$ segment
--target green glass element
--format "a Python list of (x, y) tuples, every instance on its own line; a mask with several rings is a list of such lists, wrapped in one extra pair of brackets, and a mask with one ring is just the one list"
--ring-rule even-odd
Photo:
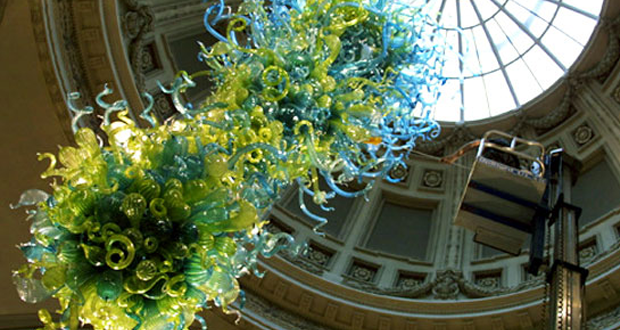
[(181, 274), (173, 277), (168, 281), (166, 283), (163, 291), (167, 294), (172, 297), (179, 297), (184, 295), (187, 289), (187, 285), (185, 282), (185, 275)]
[(93, 214), (97, 199), (95, 193), (89, 190), (83, 189), (79, 189), (72, 194), (69, 203), (71, 206), (71, 208), (75, 214), (82, 215), (88, 215)]
[[(107, 239), (106, 244), (106, 250), (107, 252), (105, 258), (106, 264), (111, 268), (115, 270), (120, 270), (125, 268), (129, 266), (133, 260), (135, 256), (135, 248), (133, 242), (127, 237), (123, 235), (113, 235)], [(115, 248), (114, 245), (121, 245), (122, 248)]]
[(187, 182), (183, 185), (183, 198), (185, 202), (190, 204), (202, 200), (211, 192), (212, 188), (208, 185), (206, 181), (199, 179), (194, 179), (196, 180), (191, 180)]
[(157, 218), (165, 218), (167, 214), (167, 208), (166, 208), (164, 199), (160, 198), (154, 198), (156, 199), (152, 199), (149, 205), (149, 209), (151, 213), (152, 214)]
[(189, 254), (189, 250), (188, 246), (179, 241), (175, 241), (167, 244), (164, 248), (164, 250), (169, 251), (170, 254), (172, 258), (177, 259), (182, 259), (186, 258)]
[(97, 218), (102, 224), (111, 223), (118, 223), (119, 219), (123, 216), (123, 212), (121, 210), (122, 205), (126, 195), (123, 191), (117, 191), (111, 194), (103, 196), (99, 202), (96, 207), (95, 213)]
[(137, 228), (139, 227), (140, 221), (142, 218), (147, 206), (147, 202), (143, 196), (137, 193), (131, 193), (125, 197), (122, 204), (121, 209), (130, 221), (132, 227)]
[(164, 187), (164, 192), (167, 192), (173, 190), (179, 191), (183, 191), (183, 184), (179, 179), (175, 178), (171, 178), (167, 180)]
[(181, 221), (186, 219), (191, 213), (191, 207), (184, 202), (182, 190), (174, 188), (176, 189), (170, 189), (165, 192), (163, 196), (164, 204), (167, 209), (167, 214), (171, 221)]
[(53, 291), (58, 289), (64, 285), (66, 280), (65, 269), (61, 266), (54, 266), (56, 267), (51, 267), (46, 270), (41, 279), (41, 282), (48, 290)]
[(108, 170), (108, 178), (111, 186), (117, 186), (117, 189), (124, 190), (131, 186), (133, 180), (125, 175), (126, 167), (117, 165)]
[(150, 236), (144, 239), (143, 245), (145, 252), (149, 253), (153, 253), (154, 252), (158, 249), (159, 245), (159, 242), (157, 238)]
[(164, 164), (174, 164), (174, 156), (185, 155), (188, 151), (189, 146), (186, 138), (182, 136), (174, 136), (173, 138), (169, 139), (164, 143), (164, 147), (162, 155), (162, 160)]
[(145, 281), (151, 280), (153, 278), (158, 274), (158, 266), (154, 261), (149, 259), (141, 260), (136, 267), (136, 272), (135, 270), (136, 275), (140, 280)]
[(203, 247), (204, 250), (208, 251), (214, 248), (215, 246), (215, 239), (212, 233), (209, 231), (207, 227), (203, 225), (197, 224), (198, 234), (198, 239), (197, 244)]
[(152, 200), (159, 197), (161, 189), (160, 185), (154, 180), (149, 178), (141, 179), (136, 180), (130, 190), (135, 192), (143, 196), (147, 200)]
[(184, 244), (189, 245), (198, 241), (199, 239), (199, 232), (198, 228), (195, 223), (194, 223), (190, 221), (185, 221), (187, 222), (182, 223), (178, 230), (179, 234), (181, 240)]
[(101, 236), (104, 240), (111, 236), (117, 234), (121, 232), (121, 230), (120, 226), (114, 223), (107, 223), (102, 226), (101, 231)]
[[(211, 275), (212, 271), (208, 267), (204, 267), (203, 256), (196, 253), (194, 253), (187, 259), (184, 268), (184, 273), (186, 276), (186, 280), (190, 285), (194, 287), (198, 287), (204, 284), (208, 280)], [(196, 294), (195, 294), (195, 296), (201, 296)]]
[(123, 290), (123, 285), (122, 272), (109, 270), (104, 272), (98, 277), (96, 285), (97, 291), (97, 295), (102, 299), (107, 301), (111, 300), (115, 300), (119, 297)]
[(58, 257), (63, 263), (70, 264), (77, 262), (84, 256), (84, 254), (78, 241), (70, 240), (66, 240), (60, 244), (59, 249)]
[(166, 238), (170, 236), (174, 229), (173, 224), (168, 218), (147, 218), (142, 221), (140, 228), (143, 234), (147, 236), (158, 237)]
[(81, 244), (82, 250), (84, 251), (84, 255), (88, 262), (94, 266), (103, 266), (106, 262), (106, 254), (105, 250), (98, 246), (93, 246), (85, 244)]
[(144, 239), (142, 232), (138, 229), (134, 228), (128, 228), (123, 231), (123, 235), (127, 237), (133, 244), (136, 249), (137, 249), (141, 248), (143, 243)]
[(225, 236), (221, 237), (215, 238), (215, 241), (214, 246), (217, 251), (223, 255), (228, 257), (232, 256), (236, 253), (237, 249), (237, 245), (235, 241), (231, 238), (227, 236)]
[(157, 285), (163, 288), (163, 287), (168, 280), (168, 276), (164, 274), (161, 274), (147, 281), (142, 281), (136, 276), (131, 276), (125, 279), (123, 285), (124, 289), (128, 292), (134, 294), (144, 294), (151, 290)]
[(230, 304), (235, 301), (239, 294), (240, 290), (237, 280), (225, 272), (220, 270), (215, 270), (212, 274), (203, 287), (210, 296), (214, 298), (216, 305), (220, 306), (225, 309)]
[(93, 242), (97, 243), (101, 243), (105, 241), (105, 239), (104, 238), (100, 236), (101, 224), (95, 219), (92, 218), (88, 220), (87, 235), (88, 239)]

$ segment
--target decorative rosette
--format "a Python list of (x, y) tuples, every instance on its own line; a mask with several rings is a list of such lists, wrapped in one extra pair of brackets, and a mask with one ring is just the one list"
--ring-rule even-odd
[[(274, 2), (267, 8), (261, 1), (245, 0), (234, 15), (228, 15), (222, 1), (210, 7), (205, 14), (206, 29), (221, 41), (209, 47), (201, 46), (200, 57), (210, 69), (191, 75), (182, 71), (170, 87), (161, 88), (172, 96), (179, 115), (161, 124), (150, 114), (153, 98), (145, 95), (151, 104), (140, 114), (152, 127), (143, 129), (130, 119), (126, 102), (107, 103), (104, 99), (113, 92), (107, 88), (97, 97), (97, 104), (104, 109), (101, 138), (88, 128), (78, 129), (79, 117), (93, 113), (93, 108), (77, 109), (72, 102), (79, 94), (68, 95), (77, 147), (62, 147), (56, 156), (47, 152), (38, 157), (51, 163), (41, 177), (60, 177), (51, 194), (38, 190), (25, 191), (17, 206), (37, 206), (31, 213), (33, 240), (20, 246), (29, 262), (13, 274), (21, 299), (34, 303), (51, 296), (60, 300), (61, 320), (56, 324), (46, 310), (39, 313), (47, 328), (65, 327), (76, 329), (81, 322), (91, 324), (97, 329), (185, 329), (196, 320), (206, 323), (196, 314), (211, 302), (227, 311), (229, 305), (243, 295), (236, 278), (248, 273), (259, 275), (256, 266), (259, 255), (269, 257), (281, 250), (297, 253), (303, 248), (286, 233), (271, 234), (263, 229), (265, 216), (284, 188), (297, 180), (301, 209), (317, 221), (316, 230), (327, 220), (310, 213), (302, 202), (305, 193), (327, 210), (326, 201), (336, 193), (350, 197), (366, 193), (375, 177), (388, 177), (391, 169), (402, 162), (417, 139), (428, 139), (438, 135), (439, 127), (428, 115), (438, 93), (442, 49), (430, 43), (437, 30), (419, 8), (381, 1), (376, 3), (334, 1)], [(183, 103), (182, 93), (196, 84), (191, 79), (203, 74), (212, 77), (217, 90), (197, 107)], [(368, 183), (364, 189), (355, 193), (340, 188), (353, 180)], [(229, 21), (224, 36), (212, 27), (222, 21)], [(332, 191), (319, 190), (318, 177), (323, 177)]]

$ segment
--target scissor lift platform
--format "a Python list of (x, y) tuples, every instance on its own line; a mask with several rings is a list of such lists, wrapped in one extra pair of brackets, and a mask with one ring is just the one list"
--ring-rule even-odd
[[(529, 234), (533, 233), (533, 219), (545, 191), (546, 183), (542, 158), (544, 154), (544, 147), (538, 143), (521, 139), (499, 131), (491, 131), (486, 133), (480, 144), (478, 152), (468, 179), (454, 223), (460, 226), (470, 229), (474, 232), (474, 241), (491, 246), (499, 250), (515, 255), (519, 254)], [(485, 157), (485, 149), (491, 149), (497, 152), (509, 154), (519, 160), (523, 159), (536, 165), (537, 171), (529, 169), (519, 169)], [(523, 144), (540, 148), (540, 157), (535, 157), (515, 150), (516, 147)], [(499, 136), (510, 141), (510, 146), (503, 146), (488, 140), (493, 136)]]

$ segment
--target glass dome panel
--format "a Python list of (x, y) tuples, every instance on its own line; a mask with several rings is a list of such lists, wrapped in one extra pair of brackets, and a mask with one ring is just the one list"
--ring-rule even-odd
[(567, 73), (586, 46), (598, 22), (603, 0), (436, 0), (428, 6), (429, 16), (438, 17), (438, 22), (446, 31), (444, 35), (452, 50), (447, 55), (444, 73), (449, 80), (442, 92), (442, 98), (438, 101), (435, 119), (443, 121), (457, 121), (478, 120), (498, 115), (517, 108), (541, 94)]

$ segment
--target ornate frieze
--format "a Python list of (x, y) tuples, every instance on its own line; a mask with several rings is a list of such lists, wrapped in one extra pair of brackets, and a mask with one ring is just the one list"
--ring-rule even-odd
[(129, 42), (128, 52), (130, 61), (138, 90), (144, 91), (145, 87), (145, 73), (142, 68), (149, 66), (148, 62), (150, 58), (145, 52), (148, 52), (144, 45), (146, 35), (153, 30), (154, 22), (154, 15), (151, 7), (138, 0), (123, 0), (128, 9), (121, 19), (124, 35)]
[(439, 170), (430, 170), (430, 169), (424, 171), (422, 177), (422, 186), (426, 188), (430, 188), (437, 189), (441, 188), (443, 183), (443, 171)]
[(407, 280), (407, 285), (403, 285), (399, 279), (396, 286), (392, 288), (382, 288), (370, 283), (346, 277), (344, 283), (349, 286), (365, 291), (377, 294), (411, 298), (432, 298), (442, 300), (453, 300), (462, 297), (473, 298), (488, 297), (512, 293), (542, 285), (544, 280), (543, 276), (522, 282), (518, 286), (508, 287), (501, 287), (501, 273), (492, 273), (475, 276), (473, 281), (465, 279), (461, 271), (450, 269), (436, 271), (434, 280), (429, 282), (417, 280)]

